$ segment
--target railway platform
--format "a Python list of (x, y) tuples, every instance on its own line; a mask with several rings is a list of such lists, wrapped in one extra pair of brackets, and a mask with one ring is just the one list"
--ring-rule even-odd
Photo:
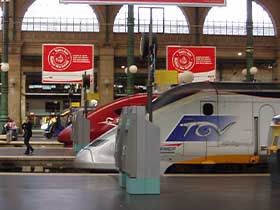
[(119, 187), (117, 174), (64, 174), (8, 173), (0, 173), (0, 209), (3, 210), (47, 210), (51, 209), (56, 210), (118, 210), (187, 210), (185, 209), (200, 210), (212, 209), (219, 210), (234, 210), (238, 209), (247, 210), (279, 210), (280, 185), (275, 185), (270, 182), (270, 178), (269, 174), (231, 175), (169, 175), (161, 176), (161, 191), (160, 195), (128, 195), (125, 190)]
[(75, 157), (73, 153), (72, 148), (68, 148), (42, 147), (33, 145), (34, 151), (33, 155), (24, 155), (25, 148), (21, 147), (0, 147), (0, 171), (27, 172), (39, 172), (60, 171), (66, 171), (73, 170), (73, 161)]
[(22, 136), (19, 136), (17, 141), (12, 141), (8, 142), (2, 138), (0, 138), (0, 171), (5, 172), (5, 171), (22, 172), (41, 172), (58, 171), (62, 171), (73, 170), (73, 162), (75, 155), (72, 148), (63, 147), (65, 146), (58, 142), (55, 138), (51, 139), (46, 139), (41, 132), (34, 132), (35, 134), (31, 139), (30, 143), (34, 149), (34, 153), (31, 155), (24, 155), (25, 147)]

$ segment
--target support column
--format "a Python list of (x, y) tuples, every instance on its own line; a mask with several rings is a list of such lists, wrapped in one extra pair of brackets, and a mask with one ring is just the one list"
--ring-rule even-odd
[(246, 79), (247, 81), (251, 81), (255, 78), (254, 77), (250, 72), (251, 67), (253, 67), (254, 60), (254, 56), (253, 37), (253, 28), (252, 9), (252, 0), (247, 0), (247, 17), (246, 26), (247, 36), (246, 55), (246, 64), (247, 72)]
[(21, 84), (20, 93), (21, 94), (20, 103), (21, 123), (22, 123), (24, 119), (25, 121), (26, 111), (26, 75), (22, 74), (21, 80)]
[(273, 69), (274, 73), (273, 71), (274, 80), (279, 81), (280, 81), (280, 51), (277, 52), (276, 64), (273, 66)]
[(134, 93), (134, 81), (133, 74), (129, 71), (129, 67), (134, 64), (134, 5), (130, 4), (128, 6), (128, 25), (127, 23), (128, 31), (128, 37), (127, 56), (127, 94), (130, 95)]
[(199, 26), (200, 26), (200, 13), (199, 13), (200, 11), (198, 7), (195, 7), (195, 45), (200, 45), (200, 30), (201, 30)]
[(8, 83), (8, 98), (9, 104), (8, 108), (9, 116), (17, 123), (17, 127), (21, 125), (21, 106), (20, 102), (21, 94), (21, 64), (20, 59), (21, 61), (21, 55), (19, 54), (10, 54), (9, 57), (9, 61), (10, 67)]
[(114, 96), (114, 49), (106, 46), (107, 47), (101, 47), (100, 50), (100, 60), (98, 73), (97, 78), (98, 76), (98, 90), (100, 98), (99, 105), (103, 105), (112, 101)]
[[(10, 66), (6, 65), (6, 69), (5, 71), (3, 66), (4, 66), (5, 65), (1, 66), (1, 84), (2, 82), (1, 88), (0, 109), (0, 132), (2, 132), (3, 125), (7, 123), (8, 117), (8, 74), (7, 69), (8, 71)], [(2, 31), (2, 57), (1, 62), (6, 64), (8, 64), (9, 58), (8, 60), (9, 50), (9, 1), (4, 0), (3, 3), (3, 10)]]

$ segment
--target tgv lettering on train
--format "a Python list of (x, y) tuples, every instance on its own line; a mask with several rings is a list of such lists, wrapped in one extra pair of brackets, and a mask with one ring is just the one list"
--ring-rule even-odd
[(218, 136), (220, 136), (227, 132), (236, 122), (236, 117), (232, 116), (214, 116), (184, 115), (179, 121), (176, 126), (168, 137), (166, 141), (214, 141), (218, 139)]
[(217, 133), (217, 135), (221, 136), (231, 125), (235, 124), (235, 122), (233, 122), (229, 123), (226, 127), (222, 129), (218, 128), (218, 127), (216, 124), (208, 122), (192, 122), (188, 123), (184, 123), (179, 125), (187, 128), (186, 132), (184, 133), (184, 137), (187, 136), (191, 129), (191, 128), (195, 126), (196, 127), (195, 132), (196, 135), (202, 137), (206, 137), (210, 135), (213, 130)]

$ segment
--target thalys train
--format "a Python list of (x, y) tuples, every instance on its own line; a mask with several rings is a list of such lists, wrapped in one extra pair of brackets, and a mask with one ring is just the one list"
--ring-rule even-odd
[[(115, 100), (114, 101), (110, 103), (95, 109), (89, 113), (87, 117), (90, 121), (90, 139), (91, 141), (95, 139), (112, 128), (116, 126), (117, 126), (120, 114), (121, 114), (122, 107), (127, 106), (142, 106), (146, 104), (147, 104), (147, 94), (136, 94), (129, 96), (125, 97)], [(72, 125), (70, 125), (60, 132), (57, 138), (58, 141), (65, 144), (66, 145), (72, 145), (72, 141), (71, 137), (72, 133)], [(154, 95), (153, 98), (157, 98), (157, 95)]]
[[(252, 166), (265, 162), (266, 158), (268, 142), (267, 137), (271, 120), (280, 110), (280, 83), (245, 83), (207, 82), (203, 83), (194, 83), (182, 85), (170, 89), (162, 94), (153, 101), (153, 123), (160, 127), (161, 135), (160, 133), (161, 145), (160, 150), (162, 162), (168, 162), (167, 166), (173, 167), (184, 166), (226, 166), (230, 165), (241, 166)], [(109, 144), (101, 143), (103, 144), (96, 144), (94, 150), (83, 150), (76, 156), (75, 165), (78, 167), (86, 167), (81, 163), (86, 162), (87, 167), (99, 169), (102, 164), (102, 160), (98, 157), (106, 155), (113, 157), (114, 151), (114, 143), (107, 147)], [(115, 138), (111, 138), (105, 142), (114, 142)], [(81, 154), (89, 152), (88, 158)], [(111, 157), (112, 165), (114, 165), (114, 159)], [(101, 136), (100, 139), (108, 139)], [(113, 130), (110, 132), (117, 132)]]

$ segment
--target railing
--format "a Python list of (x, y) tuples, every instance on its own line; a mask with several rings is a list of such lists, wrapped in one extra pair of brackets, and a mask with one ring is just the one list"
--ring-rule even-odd
[[(223, 22), (217, 21), (205, 22), (203, 29), (203, 34), (214, 35), (246, 35), (246, 22), (224, 21)], [(189, 34), (189, 26), (186, 21), (178, 20), (165, 20), (163, 25), (162, 21), (153, 21), (153, 32), (158, 33), (185, 34)], [(274, 27), (272, 23), (260, 22), (254, 22), (253, 35), (256, 36), (275, 36), (275, 31)], [(149, 20), (141, 20), (139, 25), (135, 20), (134, 32), (149, 32)], [(121, 19), (115, 22), (113, 32), (127, 32), (127, 24), (126, 20), (121, 20)], [(197, 26), (201, 28), (203, 26)]]
[[(246, 35), (246, 22), (222, 21), (224, 22), (216, 21), (208, 21), (204, 23), (203, 34), (214, 35)], [(253, 27), (253, 35), (256, 36), (275, 36), (275, 30), (272, 23), (260, 22), (254, 22)]]
[[(37, 17), (25, 17), (22, 22), (22, 31), (44, 31), (67, 32), (99, 32), (99, 24), (97, 19), (93, 18), (69, 18)], [(214, 35), (246, 35), (246, 22), (226, 21), (208, 21), (204, 23), (203, 30), (203, 34)], [(190, 26), (186, 21), (182, 20), (153, 20), (153, 33), (178, 34), (190, 34)], [(254, 22), (253, 31), (253, 36), (275, 36), (276, 34), (275, 29), (272, 23), (268, 22)], [(149, 32), (149, 19), (141, 19), (139, 22), (135, 19), (134, 32)], [(125, 18), (123, 19), (117, 19), (114, 24), (113, 31), (117, 33), (127, 32), (127, 19)], [(19, 24), (21, 22), (19, 18), (16, 19)], [(195, 26), (200, 28), (203, 26)], [(0, 28), (1, 30), (1, 23)]]
[[(155, 33), (159, 33), (174, 34), (178, 33), (179, 34), (189, 34), (189, 27), (187, 22), (182, 20), (164, 20), (164, 25), (162, 20), (154, 20), (153, 22), (153, 26), (152, 31)], [(134, 32), (138, 33), (139, 32), (149, 32), (149, 24), (150, 20), (141, 19), (138, 25), (138, 20), (135, 20), (134, 31)], [(114, 24), (113, 31), (118, 33), (123, 32), (127, 32), (127, 20), (125, 19), (117, 19)]]
[(44, 31), (65, 32), (99, 32), (99, 24), (97, 20), (92, 18), (65, 18), (59, 17), (61, 18), (51, 17), (25, 17), (22, 22), (22, 31)]

